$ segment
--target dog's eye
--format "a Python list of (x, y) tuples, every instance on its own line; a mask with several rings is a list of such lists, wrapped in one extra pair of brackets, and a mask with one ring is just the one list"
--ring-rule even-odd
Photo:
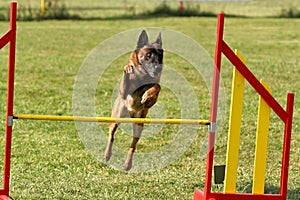
[(152, 53), (150, 52), (146, 54), (146, 56), (148, 59), (152, 57)]

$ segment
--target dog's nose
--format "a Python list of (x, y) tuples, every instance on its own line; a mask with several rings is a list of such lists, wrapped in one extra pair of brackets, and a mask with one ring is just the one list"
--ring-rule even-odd
[(161, 66), (160, 64), (159, 64), (155, 66), (155, 70), (156, 72), (160, 72), (162, 67)]

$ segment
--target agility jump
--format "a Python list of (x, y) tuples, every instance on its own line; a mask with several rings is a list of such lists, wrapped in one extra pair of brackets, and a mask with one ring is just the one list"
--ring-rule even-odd
[[(290, 144), (292, 125), (294, 97), (294, 93), (287, 93), (287, 99), (286, 110), (284, 110), (271, 94), (266, 84), (260, 82), (245, 65), (243, 60), (233, 52), (223, 39), (224, 23), (224, 13), (218, 14), (217, 36), (216, 41), (214, 73), (212, 91), (210, 122), (210, 126), (208, 136), (208, 147), (207, 158), (206, 175), (204, 191), (198, 190), (194, 191), (194, 199), (201, 200), (262, 200), (285, 200), (287, 193), (288, 173), (290, 149)], [(246, 193), (235, 193), (239, 143), (239, 135), (243, 90), (242, 86), (245, 78), (260, 96), (258, 123), (257, 129), (261, 131), (257, 131), (255, 160), (254, 179), (253, 183), (252, 194)], [(221, 65), (221, 56), (223, 53), (233, 65), (235, 72), (233, 83), (233, 89), (231, 109), (230, 124), (227, 149), (227, 163), (225, 175), (225, 191), (221, 193), (211, 191), (212, 183), (212, 174), (214, 154), (215, 135), (216, 128), (215, 128), (217, 113), (218, 95)], [(264, 182), (265, 174), (262, 175), (265, 169), (265, 162), (267, 139), (268, 124), (270, 107), (285, 124), (282, 160), (280, 188), (280, 194), (264, 194)], [(236, 84), (240, 84), (240, 89), (236, 89)], [(265, 117), (268, 121), (263, 121)]]
[[(17, 119), (38, 120), (72, 121), (99, 122), (148, 123), (208, 125), (209, 129), (208, 134), (207, 164), (206, 169), (206, 175), (204, 191), (196, 190), (194, 193), (194, 199), (229, 200), (241, 199), (248, 200), (253, 199), (282, 200), (286, 199), (287, 189), (289, 160), (294, 98), (294, 93), (288, 93), (287, 98), (286, 110), (284, 110), (271, 94), (265, 85), (259, 82), (239, 57), (230, 48), (223, 40), (224, 18), (224, 14), (220, 13), (218, 17), (217, 40), (216, 39), (215, 60), (212, 91), (211, 109), (210, 120), (171, 119), (161, 119), (119, 118), (72, 116), (35, 115), (23, 114), (13, 114), (14, 88), (15, 51), (16, 43), (16, 25), (17, 3), (12, 1), (10, 13), (10, 28), (0, 39), (0, 49), (9, 43), (8, 74), (6, 120), (6, 124), (4, 162), (4, 167), (3, 188), (0, 188), (0, 200), (10, 200), (9, 193), (10, 169), (11, 148), (13, 120)], [(241, 109), (241, 100), (239, 101), (237, 97), (242, 95), (241, 90), (232, 95), (232, 102), (239, 102), (239, 105), (235, 104), (236, 111), (232, 105), (231, 112), (230, 123), (232, 124), (229, 133), (227, 160), (227, 165), (232, 165), (226, 172), (224, 193), (211, 192), (212, 180), (212, 174), (214, 151), (216, 124), (221, 63), (221, 58), (222, 52), (234, 66), (240, 80), (247, 80), (260, 96), (261, 100), (260, 109), (261, 116), (259, 120), (269, 113), (270, 108), (274, 111), (285, 124), (284, 139), (282, 159), (280, 194), (263, 194), (264, 177), (258, 181), (254, 180), (254, 184), (258, 185), (253, 190), (255, 194), (241, 193), (235, 193), (235, 178), (237, 159), (238, 143), (234, 143), (232, 139), (230, 139), (232, 135), (238, 136), (240, 123), (235, 120), (233, 116), (239, 121), (241, 117), (239, 113)], [(265, 143), (267, 139), (259, 139), (260, 142)], [(233, 180), (229, 178), (233, 176)]]

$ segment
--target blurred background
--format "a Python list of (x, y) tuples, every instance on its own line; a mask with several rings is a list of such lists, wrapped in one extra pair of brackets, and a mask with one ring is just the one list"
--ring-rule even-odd
[[(24, 0), (18, 1), (19, 5), (18, 19), (23, 20), (62, 19), (107, 19), (130, 18), (143, 18), (159, 16), (213, 16), (222, 9), (226, 14), (241, 17), (300, 17), (300, 5), (298, 0), (241, 0), (157, 0), (87, 0), (83, 1), (79, 0)], [(9, 6), (8, 1), (4, 2), (0, 4), (0, 20), (8, 20)]]

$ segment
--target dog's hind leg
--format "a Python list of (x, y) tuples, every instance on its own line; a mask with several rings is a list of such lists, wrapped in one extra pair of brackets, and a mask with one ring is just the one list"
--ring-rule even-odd
[[(112, 154), (112, 148), (114, 140), (114, 135), (119, 125), (119, 123), (111, 123), (109, 129), (109, 133), (108, 140), (106, 148), (104, 155), (104, 161), (105, 163), (108, 162)], [(118, 98), (115, 102), (112, 112), (111, 117), (117, 118), (124, 117), (128, 116), (129, 113), (128, 112), (122, 101)]]
[(128, 171), (132, 168), (132, 164), (133, 154), (136, 148), (136, 145), (140, 138), (142, 130), (143, 130), (143, 125), (145, 124), (133, 124), (134, 136), (132, 142), (128, 151), (127, 159), (126, 160), (124, 169), (126, 170), (124, 171)]
[(108, 162), (112, 154), (112, 148), (114, 139), (114, 135), (118, 127), (118, 124), (116, 123), (111, 123), (109, 129), (109, 135), (106, 149), (104, 155), (104, 161), (105, 163)]
[[(125, 167), (123, 168), (127, 171), (129, 171), (132, 167), (132, 165), (133, 155), (136, 148), (136, 146), (141, 136), (142, 131), (144, 126), (144, 124), (140, 123), (134, 123), (133, 126), (133, 133), (134, 133), (132, 142), (130, 148), (129, 147), (127, 158), (125, 162)], [(136, 117), (145, 118), (148, 112), (148, 109), (144, 109), (143, 111), (142, 109), (141, 115), (133, 116)]]

